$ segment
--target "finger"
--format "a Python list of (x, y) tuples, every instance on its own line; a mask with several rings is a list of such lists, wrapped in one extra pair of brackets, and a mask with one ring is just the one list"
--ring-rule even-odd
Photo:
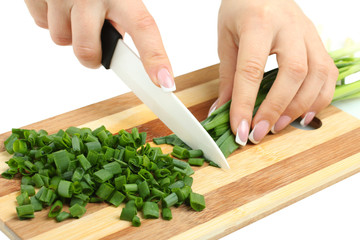
[(127, 0), (123, 1), (113, 1), (109, 7), (112, 10), (107, 13), (110, 19), (124, 27), (124, 29), (132, 38), (139, 52), (141, 60), (147, 73), (153, 82), (167, 92), (176, 90), (176, 88), (173, 76), (171, 65), (163, 45), (159, 30), (153, 17), (149, 13), (142, 1), (138, 0)]
[(316, 114), (329, 105), (332, 101), (335, 90), (336, 83), (338, 76), (339, 73), (337, 68), (332, 61), (332, 64), (328, 64), (331, 66), (328, 73), (328, 78), (326, 82), (324, 84), (318, 96), (315, 101), (312, 105), (307, 112), (302, 115), (302, 119), (299, 123), (303, 126), (307, 125), (312, 121)]
[(251, 30), (243, 31), (240, 38), (236, 69), (232, 97), (232, 103), (230, 109), (230, 121), (232, 130), (236, 137), (237, 142), (242, 145), (246, 144), (248, 136), (249, 128), (251, 122), (254, 105), (266, 62), (271, 48), (272, 34), (263, 29), (258, 28), (257, 26), (252, 28), (249, 26)]
[(294, 34), (288, 34), (290, 31), (282, 31), (286, 34), (279, 35), (276, 42), (275, 50), (278, 45), (282, 47), (276, 50), (276, 51), (279, 68), (278, 74), (272, 86), (265, 99), (260, 106), (253, 120), (253, 129), (248, 138), (255, 144), (261, 141), (269, 131), (272, 126), (276, 123), (280, 116), (285, 110), (293, 99), (303, 82), (307, 74), (307, 58), (305, 44), (303, 39), (300, 35)]
[(237, 59), (238, 47), (234, 42), (230, 33), (226, 30), (222, 30), (225, 28), (219, 28), (218, 41), (218, 53), (220, 61), (219, 72), (219, 78), (220, 80), (219, 85), (219, 89), (218, 98), (213, 104), (209, 110), (209, 115), (219, 107), (230, 100), (232, 95), (232, 92)]
[(102, 3), (104, 1), (91, 0), (86, 1), (75, 1), (71, 13), (71, 21), (72, 37), (73, 49), (76, 56), (81, 63), (85, 66), (91, 68), (95, 68), (100, 66), (101, 58), (101, 42), (100, 37), (101, 29), (103, 25), (105, 17), (105, 9)]
[(72, 40), (71, 31), (71, 22), (70, 17), (71, 1), (69, 0), (57, 1), (59, 0), (48, 0), (48, 25), (51, 37), (54, 42), (59, 45), (67, 45), (71, 44)]
[(48, 28), (47, 15), (47, 2), (46, 4), (45, 0), (25, 0), (25, 2), (29, 10), (29, 11), (35, 22), (38, 26), (46, 29)]
[(306, 113), (315, 101), (324, 84), (329, 78), (329, 73), (331, 68), (334, 64), (327, 52), (315, 30), (311, 28), (313, 30), (307, 35), (308, 37), (305, 41), (306, 45), (308, 60), (308, 64), (309, 68), (308, 73), (302, 85), (292, 101), (284, 112), (275, 124), (271, 130), (273, 134), (280, 131), (283, 129), (294, 120), (298, 118), (301, 115)]

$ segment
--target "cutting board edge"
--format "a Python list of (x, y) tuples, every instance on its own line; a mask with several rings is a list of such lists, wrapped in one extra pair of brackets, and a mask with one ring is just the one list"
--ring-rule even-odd
[(231, 227), (228, 228), (224, 231), (218, 234), (212, 236), (208, 238), (199, 238), (197, 239), (215, 240), (220, 239), (218, 238), (224, 237), (251, 224), (276, 212), (297, 202), (322, 190), (339, 182), (360, 172), (360, 166), (359, 168), (352, 170), (347, 173), (343, 175), (338, 176), (338, 177), (318, 186), (317, 186), (309, 191), (305, 192), (304, 193), (293, 198), (288, 201), (275, 206), (275, 207), (270, 210), (265, 211), (261, 213), (261, 212), (257, 215), (251, 219), (243, 221), (243, 222), (238, 225)]
[(8, 227), (7, 228), (6, 222), (5, 224), (2, 220), (0, 223), (0, 231), (6, 235), (9, 239), (14, 240), (21, 240), (21, 238), (14, 232)]

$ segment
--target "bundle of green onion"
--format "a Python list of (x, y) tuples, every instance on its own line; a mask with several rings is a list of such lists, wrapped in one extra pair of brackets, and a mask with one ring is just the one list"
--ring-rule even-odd
[[(338, 82), (333, 99), (335, 101), (350, 99), (360, 97), (360, 80), (347, 84), (345, 84), (344, 78), (360, 71), (360, 58), (353, 55), (360, 50), (360, 44), (356, 44), (330, 53), (330, 54), (339, 70)], [(230, 128), (229, 112), (231, 101), (229, 101), (214, 111), (211, 115), (201, 122), (202, 125), (216, 142), (223, 153), (226, 158), (240, 146), (235, 141), (235, 137)], [(255, 114), (257, 110), (265, 98), (276, 78), (278, 72), (278, 68), (265, 72), (262, 80), (256, 100), (253, 114)]]
[[(152, 147), (146, 142), (146, 133), (139, 133), (135, 127), (130, 133), (124, 130), (119, 131), (117, 135), (112, 134), (102, 125), (96, 129), (70, 127), (66, 131), (60, 130), (55, 134), (49, 135), (43, 130), (38, 131), (22, 129), (12, 129), (12, 135), (4, 142), (7, 152), (14, 155), (6, 162), (10, 168), (1, 174), (4, 178), (11, 179), (17, 174), (21, 176), (21, 192), (17, 199), (16, 211), (20, 219), (34, 218), (34, 212), (49, 207), (48, 217), (54, 218), (59, 222), (69, 218), (78, 218), (85, 214), (87, 203), (106, 202), (117, 207), (123, 202), (127, 203), (121, 212), (120, 219), (131, 221), (134, 226), (140, 226), (140, 219), (137, 215), (137, 211), (142, 211), (144, 218), (159, 218), (159, 205), (162, 206), (162, 218), (169, 221), (172, 217), (170, 207), (187, 204), (196, 211), (202, 211), (205, 207), (205, 201), (202, 195), (192, 192), (193, 170), (188, 163), (180, 160), (174, 159), (168, 154), (164, 154), (160, 147)], [(196, 157), (194, 164), (201, 164), (202, 151), (176, 147), (172, 154), (180, 157), (189, 156)], [(62, 211), (63, 204), (69, 205), (69, 211)], [(35, 188), (40, 188), (36, 193)]]

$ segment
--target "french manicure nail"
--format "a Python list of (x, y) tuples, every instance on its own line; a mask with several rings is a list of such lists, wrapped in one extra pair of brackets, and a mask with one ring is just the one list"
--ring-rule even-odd
[(239, 145), (244, 146), (245, 146), (248, 140), (249, 130), (249, 125), (247, 120), (243, 119), (240, 123), (237, 129), (236, 138), (235, 140)]
[(175, 83), (173, 78), (169, 72), (166, 68), (161, 68), (163, 69), (160, 69), (157, 75), (158, 81), (159, 84), (164, 92), (171, 92), (176, 90), (176, 88)]
[(208, 117), (216, 110), (217, 102), (218, 104), (219, 99), (217, 99), (212, 105), (209, 110)]
[(300, 122), (300, 125), (303, 127), (307, 126), (313, 119), (315, 116), (315, 112), (308, 112)]
[(276, 133), (280, 131), (285, 128), (289, 123), (290, 125), (291, 118), (288, 116), (281, 116), (275, 124), (271, 129), (272, 134), (273, 133)]
[(252, 143), (257, 144), (264, 138), (267, 133), (268, 133), (270, 124), (269, 123), (267, 120), (263, 120), (259, 122), (254, 126), (254, 127), (249, 136), (249, 139)]

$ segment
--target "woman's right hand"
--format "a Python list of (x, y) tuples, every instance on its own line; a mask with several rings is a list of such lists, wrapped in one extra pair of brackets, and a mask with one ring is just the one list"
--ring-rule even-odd
[(52, 40), (59, 45), (68, 45), (72, 44), (74, 52), (79, 61), (85, 66), (91, 68), (96, 68), (100, 66), (101, 58), (101, 43), (100, 36), (102, 27), (105, 19), (108, 19), (113, 25), (123, 36), (125, 32), (131, 36), (139, 52), (141, 60), (145, 69), (153, 82), (157, 85), (162, 87), (166, 91), (171, 91), (175, 90), (175, 85), (171, 66), (162, 42), (159, 30), (153, 18), (150, 14), (141, 0), (105, 0), (101, 1), (93, 0), (25, 0), (28, 8), (37, 25), (43, 28), (49, 29)]

